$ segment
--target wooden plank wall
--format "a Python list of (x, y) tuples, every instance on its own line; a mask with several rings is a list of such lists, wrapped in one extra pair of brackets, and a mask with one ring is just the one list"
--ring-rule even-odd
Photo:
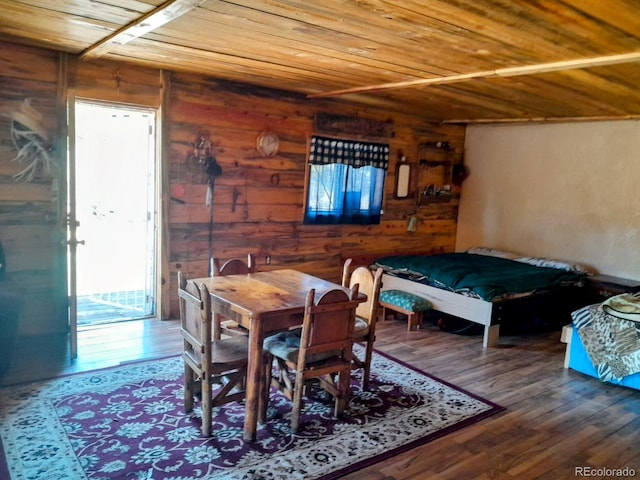
[[(416, 117), (395, 115), (391, 119), (385, 112), (365, 111), (343, 103), (324, 101), (310, 101), (300, 95), (227, 83), (183, 73), (174, 73), (171, 77), (170, 99), (167, 113), (171, 196), (168, 225), (170, 233), (171, 285), (175, 288), (175, 276), (180, 269), (191, 277), (208, 275), (210, 210), (205, 204), (207, 177), (199, 163), (190, 156), (199, 133), (204, 132), (211, 138), (213, 154), (222, 168), (222, 174), (214, 180), (213, 255), (225, 259), (245, 256), (249, 252), (256, 254), (258, 269), (294, 268), (338, 282), (343, 259), (350, 256), (364, 264), (377, 256), (396, 253), (450, 251), (454, 249), (458, 203), (456, 197), (449, 203), (415, 207), (414, 198), (400, 200), (394, 199), (395, 169), (399, 151), (403, 152), (411, 163), (416, 161), (418, 143), (447, 140), (457, 153), (456, 161), (462, 161), (464, 127), (428, 125)], [(305, 195), (305, 165), (309, 138), (313, 133), (332, 135), (314, 131), (314, 117), (320, 112), (384, 122), (393, 121), (393, 138), (371, 137), (367, 140), (390, 143), (391, 162), (386, 183), (383, 222), (373, 226), (310, 226), (302, 223)], [(275, 157), (263, 158), (255, 148), (257, 134), (266, 129), (276, 132), (280, 139), (280, 149)], [(417, 232), (407, 232), (407, 221), (412, 214), (418, 218)], [(177, 311), (173, 287), (170, 293), (172, 315)]]
[[(453, 251), (455, 241), (459, 188), (454, 186), (452, 202), (416, 207), (413, 199), (394, 199), (395, 167), (400, 151), (412, 162), (416, 162), (419, 142), (446, 141), (456, 150), (456, 161), (463, 161), (464, 127), (435, 125), (414, 116), (390, 115), (383, 111), (367, 110), (339, 100), (309, 100), (297, 94), (220, 81), (197, 75), (175, 72), (165, 72), (106, 61), (81, 62), (44, 50), (4, 44), (0, 48), (2, 63), (0, 101), (20, 99), (27, 94), (36, 96), (38, 104), (52, 121), (64, 117), (59, 90), (67, 86), (81, 97), (161, 107), (163, 128), (166, 213), (163, 223), (167, 259), (162, 272), (165, 316), (178, 316), (175, 288), (176, 271), (182, 270), (192, 277), (208, 275), (210, 209), (205, 204), (207, 176), (202, 166), (190, 156), (199, 135), (205, 132), (212, 141), (212, 153), (222, 168), (222, 175), (216, 178), (213, 205), (213, 254), (223, 259), (255, 253), (261, 270), (290, 267), (339, 282), (342, 260), (350, 256), (363, 264), (378, 256), (397, 253)], [(302, 224), (305, 188), (305, 164), (309, 138), (315, 133), (329, 135), (314, 130), (314, 117), (321, 112), (382, 122), (393, 121), (393, 138), (364, 138), (391, 144), (390, 165), (386, 180), (383, 222), (373, 226), (311, 226)], [(5, 119), (0, 125), (0, 238), (6, 248), (11, 270), (25, 283), (44, 283), (32, 307), (33, 311), (20, 320), (23, 335), (59, 330), (65, 326), (44, 313), (53, 299), (61, 295), (53, 286), (65, 271), (59, 269), (64, 257), (59, 247), (61, 231), (54, 180), (47, 178), (25, 185), (13, 183), (11, 175), (16, 172)], [(255, 148), (257, 135), (267, 128), (280, 137), (280, 150), (276, 156), (264, 159)], [(414, 214), (418, 219), (417, 232), (407, 232), (407, 220)]]

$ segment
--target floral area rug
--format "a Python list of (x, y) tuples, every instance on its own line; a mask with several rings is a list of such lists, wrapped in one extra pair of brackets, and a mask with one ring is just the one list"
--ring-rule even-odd
[(289, 427), (290, 402), (273, 389), (271, 396), (267, 423), (259, 426), (257, 442), (243, 442), (242, 435), (244, 404), (235, 402), (214, 410), (214, 435), (208, 439), (200, 436), (200, 409), (188, 415), (183, 412), (182, 360), (178, 357), (133, 364), (0, 389), (0, 434), (5, 460), (0, 462), (0, 478), (19, 480), (132, 479), (137, 480), (246, 479), (334, 479), (488, 417), (503, 408), (377, 352), (374, 356), (369, 391), (359, 391), (359, 370), (353, 372), (351, 397), (345, 418), (337, 420), (332, 417), (333, 402), (319, 395), (311, 395), (305, 405), (298, 434), (291, 434)]

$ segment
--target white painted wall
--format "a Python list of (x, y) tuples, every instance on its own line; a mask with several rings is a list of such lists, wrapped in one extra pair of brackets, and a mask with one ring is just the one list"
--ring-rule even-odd
[(468, 127), (466, 133), (465, 162), (471, 173), (462, 186), (456, 249), (461, 250), (473, 246), (488, 246), (536, 256), (543, 256), (579, 262), (590, 266), (600, 273), (640, 280), (640, 120), (602, 122), (519, 125), (485, 125)]

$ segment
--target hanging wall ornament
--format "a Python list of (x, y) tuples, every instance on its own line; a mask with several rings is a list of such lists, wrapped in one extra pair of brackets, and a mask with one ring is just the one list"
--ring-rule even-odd
[(456, 186), (460, 186), (463, 182), (469, 175), (469, 170), (465, 165), (461, 163), (453, 164), (452, 177), (452, 183)]
[(18, 154), (12, 160), (20, 165), (23, 169), (13, 176), (16, 181), (31, 182), (39, 171), (44, 171), (49, 174), (53, 173), (51, 168), (56, 166), (50, 147), (47, 143), (47, 133), (42, 123), (42, 115), (30, 105), (30, 99), (25, 99), (18, 107), (9, 106), (3, 114), (11, 119), (10, 132), (10, 138)]
[(211, 154), (211, 146), (212, 144), (208, 132), (204, 131), (200, 131), (197, 136), (196, 140), (193, 145), (193, 149), (192, 153), (189, 157), (193, 160), (198, 162), (202, 167), (207, 180), (207, 190), (205, 198), (205, 205), (210, 206), (212, 205), (213, 197), (213, 179), (221, 173), (221, 169), (217, 163), (216, 159)]
[(214, 192), (215, 178), (222, 174), (222, 170), (214, 156), (208, 156), (206, 162), (206, 172), (209, 176), (207, 194), (207, 205), (210, 209), (209, 230), (209, 237), (208, 241), (209, 251), (209, 275), (213, 275), (213, 268), (212, 264), (213, 254), (213, 206)]
[(198, 136), (193, 146), (193, 152), (190, 158), (197, 160), (198, 163), (203, 166), (203, 172), (206, 176), (207, 180), (207, 190), (205, 200), (205, 204), (209, 209), (210, 213), (209, 222), (209, 275), (213, 274), (212, 266), (213, 250), (213, 210), (215, 178), (222, 174), (222, 169), (213, 155), (211, 155), (211, 142), (208, 133), (201, 131)]
[(218, 176), (222, 175), (222, 170), (214, 156), (208, 156), (205, 162), (205, 171), (208, 176), (208, 185), (206, 201), (206, 205), (209, 206), (212, 204), (213, 198), (213, 190), (215, 179)]
[(200, 131), (193, 148), (193, 156), (202, 164), (206, 163), (206, 159), (210, 156), (211, 144), (208, 132)]
[(276, 133), (268, 130), (263, 130), (258, 136), (256, 140), (256, 148), (261, 155), (265, 157), (270, 157), (276, 155), (279, 149), (280, 142), (278, 137)]

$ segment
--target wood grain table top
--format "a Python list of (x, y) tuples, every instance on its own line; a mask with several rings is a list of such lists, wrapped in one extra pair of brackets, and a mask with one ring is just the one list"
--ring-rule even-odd
[[(233, 311), (241, 315), (256, 319), (264, 316), (303, 313), (307, 294), (310, 289), (316, 289), (316, 299), (325, 292), (337, 288), (344, 288), (339, 285), (305, 273), (290, 269), (281, 269), (250, 274), (213, 277), (194, 279), (197, 283), (204, 283), (209, 290), (213, 302), (224, 305)], [(366, 299), (365, 294), (360, 294), (361, 298)]]

